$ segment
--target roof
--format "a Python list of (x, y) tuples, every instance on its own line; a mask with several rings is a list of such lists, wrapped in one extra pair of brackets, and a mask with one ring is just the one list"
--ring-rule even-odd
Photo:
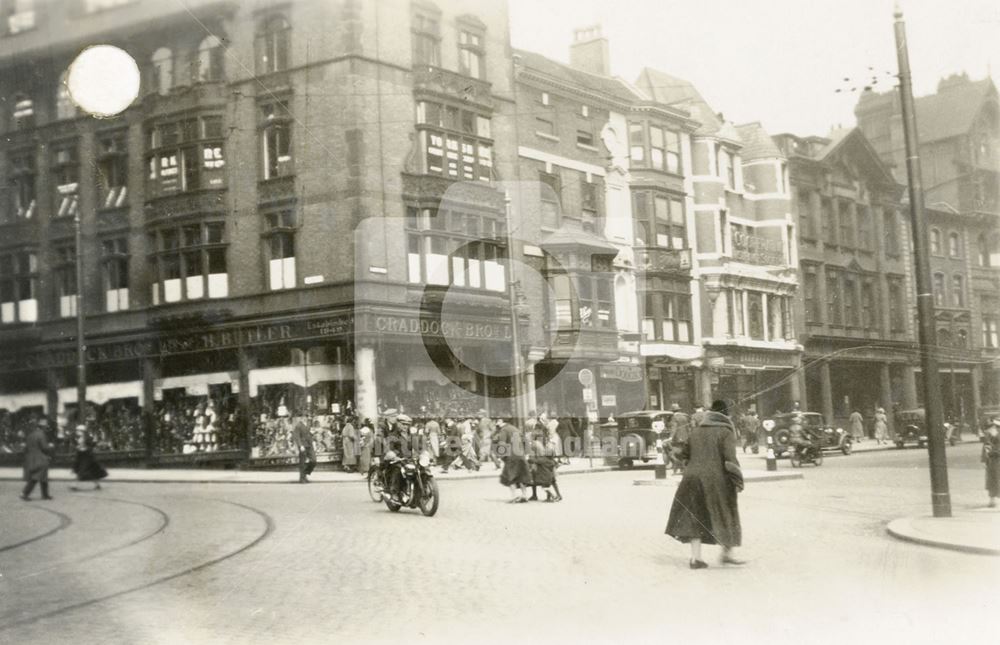
[(879, 156), (859, 127), (833, 129), (827, 138), (823, 139), (811, 136), (811, 139), (825, 141), (825, 145), (810, 157), (825, 162), (830, 160), (833, 155), (846, 146), (853, 145), (856, 150), (860, 147), (860, 152), (863, 156), (857, 159), (859, 163), (867, 166), (867, 171), (874, 174), (868, 176), (880, 175), (883, 183), (895, 186), (896, 182), (890, 170)]
[(687, 110), (693, 118), (701, 123), (695, 134), (712, 134), (719, 133), (723, 128), (724, 124), (712, 108), (691, 82), (670, 75), (660, 71), (644, 67), (635, 85), (641, 90), (650, 96), (654, 101)]
[(785, 158), (783, 154), (774, 141), (759, 122), (754, 122), (736, 126), (736, 132), (743, 143), (742, 156), (744, 161), (759, 159)]
[(581, 87), (591, 91), (605, 94), (619, 100), (631, 102), (645, 98), (625, 81), (616, 77), (598, 75), (575, 68), (567, 64), (553, 60), (539, 54), (523, 50), (515, 50), (515, 55), (520, 56), (520, 65), (524, 67), (562, 82)]
[(979, 81), (972, 81), (941, 84), (936, 94), (920, 97), (915, 100), (919, 139), (922, 143), (960, 136), (969, 132), (984, 103), (991, 95), (996, 96), (996, 90), (990, 78), (986, 78)]
[(561, 228), (548, 234), (540, 241), (540, 245), (547, 248), (558, 247), (583, 247), (606, 251), (610, 253), (617, 253), (619, 249), (602, 237), (574, 226), (562, 226)]

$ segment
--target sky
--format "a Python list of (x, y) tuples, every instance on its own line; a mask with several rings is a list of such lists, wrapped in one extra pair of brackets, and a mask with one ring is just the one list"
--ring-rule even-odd
[[(759, 120), (772, 135), (788, 131), (800, 135), (826, 135), (831, 127), (855, 125), (853, 110), (859, 93), (849, 91), (876, 76), (882, 92), (895, 85), (898, 70), (893, 29), (893, 0), (618, 0), (509, 0), (511, 44), (567, 63), (573, 28), (600, 24), (610, 46), (611, 73), (634, 82), (643, 67), (652, 67), (693, 82), (715, 111), (738, 124)], [(995, 83), (1000, 77), (1000, 0), (902, 0), (916, 96), (934, 93), (939, 78), (964, 71), (974, 80), (986, 77), (991, 69)]]

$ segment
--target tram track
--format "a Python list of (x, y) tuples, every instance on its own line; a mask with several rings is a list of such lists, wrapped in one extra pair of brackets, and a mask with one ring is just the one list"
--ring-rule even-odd
[(34, 624), (44, 620), (151, 588), (209, 568), (244, 553), (257, 546), (271, 535), (276, 527), (272, 517), (262, 510), (241, 503), (215, 499), (216, 502), (231, 505), (252, 512), (263, 520), (264, 528), (253, 540), (235, 550), (210, 560), (184, 569), (175, 573), (157, 578), (148, 582), (110, 593), (67, 605), (53, 610), (0, 625), (0, 632)]
[(7, 545), (0, 546), (0, 553), (12, 550), (38, 541), (51, 536), (69, 527), (74, 522), (71, 518), (63, 513), (39, 506), (29, 506), (31, 510), (42, 511), (56, 516), (60, 521), (58, 525), (50, 530), (22, 541)]

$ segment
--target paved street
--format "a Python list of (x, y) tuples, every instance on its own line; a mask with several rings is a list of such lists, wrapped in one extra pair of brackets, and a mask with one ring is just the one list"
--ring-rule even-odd
[[(513, 634), (519, 642), (665, 642), (847, 642), (851, 641), (994, 643), (996, 634), (983, 628), (986, 616), (994, 616), (1000, 559), (906, 544), (886, 536), (885, 523), (899, 516), (930, 511), (925, 451), (911, 450), (829, 457), (821, 468), (805, 468), (805, 480), (750, 484), (741, 499), (748, 566), (739, 570), (715, 567), (715, 550), (708, 549), (712, 569), (689, 571), (686, 547), (662, 535), (673, 487), (634, 486), (635, 471), (563, 476), (564, 503), (508, 506), (506, 492), (495, 480), (442, 481), (442, 510), (431, 520), (411, 511), (395, 514), (370, 501), (362, 485), (116, 484), (99, 493), (70, 493), (62, 483), (54, 485), (54, 502), (19, 502), (16, 482), (0, 482), (0, 642), (156, 643), (353, 642), (498, 642)], [(955, 508), (982, 507), (985, 497), (977, 444), (949, 448), (950, 476)]]

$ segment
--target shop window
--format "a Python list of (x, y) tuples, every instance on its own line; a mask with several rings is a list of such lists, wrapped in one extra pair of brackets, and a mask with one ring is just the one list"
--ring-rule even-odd
[(0, 323), (7, 324), (36, 322), (38, 318), (37, 295), (38, 286), (37, 259), (35, 253), (28, 251), (0, 255)]
[(162, 95), (168, 94), (174, 84), (173, 54), (171, 50), (162, 46), (154, 52), (151, 61), (153, 90)]
[(36, 205), (36, 177), (35, 154), (34, 150), (25, 150), (11, 154), (9, 159), (10, 177), (10, 213), (18, 220), (30, 219), (34, 216)]
[(411, 36), (413, 48), (413, 62), (415, 66), (419, 65), (435, 67), (440, 67), (441, 62), (440, 55), (440, 17), (431, 11), (415, 10), (412, 16)]
[(197, 55), (197, 63), (194, 78), (197, 82), (209, 82), (222, 80), (224, 76), (224, 52), (221, 39), (215, 35), (209, 35), (201, 41)]
[(263, 179), (267, 180), (294, 174), (294, 167), (292, 149), (292, 124), (287, 102), (283, 101), (271, 103), (261, 106), (262, 123), (260, 129)]
[(273, 14), (266, 17), (258, 23), (258, 29), (255, 40), (257, 68), (257, 74), (267, 74), (282, 71), (288, 69), (289, 65), (290, 35), (290, 25), (287, 19), (282, 14)]
[(960, 235), (956, 232), (950, 232), (948, 239), (948, 249), (950, 257), (957, 258), (961, 256)]
[(935, 255), (942, 255), (942, 238), (941, 231), (937, 229), (931, 229), (930, 234), (930, 241), (931, 253)]
[(296, 284), (296, 257), (295, 246), (296, 224), (295, 210), (289, 209), (266, 213), (266, 241), (268, 253), (268, 274), (270, 291), (295, 288)]
[(62, 144), (54, 146), (52, 150), (52, 170), (55, 189), (53, 216), (58, 217), (75, 217), (78, 213), (79, 167), (76, 142), (69, 144)]
[(462, 74), (481, 80), (485, 78), (485, 61), (484, 36), (481, 32), (468, 29), (459, 29), (459, 67)]
[(102, 282), (104, 296), (104, 311), (112, 313), (129, 309), (129, 283), (128, 279), (129, 271), (128, 263), (129, 259), (127, 241), (125, 237), (102, 239), (101, 246), (101, 260)]
[(128, 171), (128, 159), (126, 143), (126, 132), (119, 132), (98, 135), (97, 164), (97, 173), (99, 208), (109, 209), (122, 207), (127, 203), (128, 191), (127, 187)]
[(227, 245), (224, 238), (224, 223), (214, 222), (161, 229), (156, 234), (156, 251), (154, 262), (157, 278), (153, 285), (153, 304), (157, 304), (207, 298), (223, 298), (228, 296)]
[(67, 82), (68, 70), (62, 72), (59, 79), (56, 90), (56, 118), (59, 120), (74, 119), (77, 115), (77, 109), (70, 94)]
[(944, 306), (946, 301), (945, 296), (945, 276), (939, 272), (933, 275), (933, 294), (935, 306), (942, 307)]
[[(159, 123), (148, 131), (147, 152), (147, 195), (152, 198), (196, 190), (225, 188), (226, 183), (224, 145), (221, 116), (212, 115), (199, 117), (190, 116), (177, 121), (168, 121)], [(123, 155), (125, 150), (114, 149), (114, 155)]]
[(558, 228), (560, 222), (561, 204), (560, 206), (561, 184), (559, 176), (555, 174), (539, 172), (540, 188), (541, 226), (551, 228)]
[(952, 275), (951, 296), (951, 305), (954, 307), (961, 308), (965, 306), (965, 297), (964, 280), (962, 275)]
[(426, 173), (459, 179), (488, 182), (492, 180), (493, 158), (493, 143), (491, 139), (491, 124), (489, 116), (472, 110), (430, 101), (419, 101), (417, 105), (417, 126), (420, 145), (423, 155)]
[(7, 24), (7, 34), (14, 35), (36, 28), (36, 0), (12, 0), (11, 2), (3, 4), (10, 6), (5, 7), (7, 16), (6, 20)]
[(35, 112), (33, 99), (25, 93), (14, 93), (12, 117), (12, 128), (16, 130), (32, 129), (35, 125)]
[(74, 244), (55, 247), (53, 254), (53, 272), (56, 284), (56, 292), (58, 303), (59, 316), (63, 318), (76, 316), (78, 303), (77, 291), (76, 253)]

